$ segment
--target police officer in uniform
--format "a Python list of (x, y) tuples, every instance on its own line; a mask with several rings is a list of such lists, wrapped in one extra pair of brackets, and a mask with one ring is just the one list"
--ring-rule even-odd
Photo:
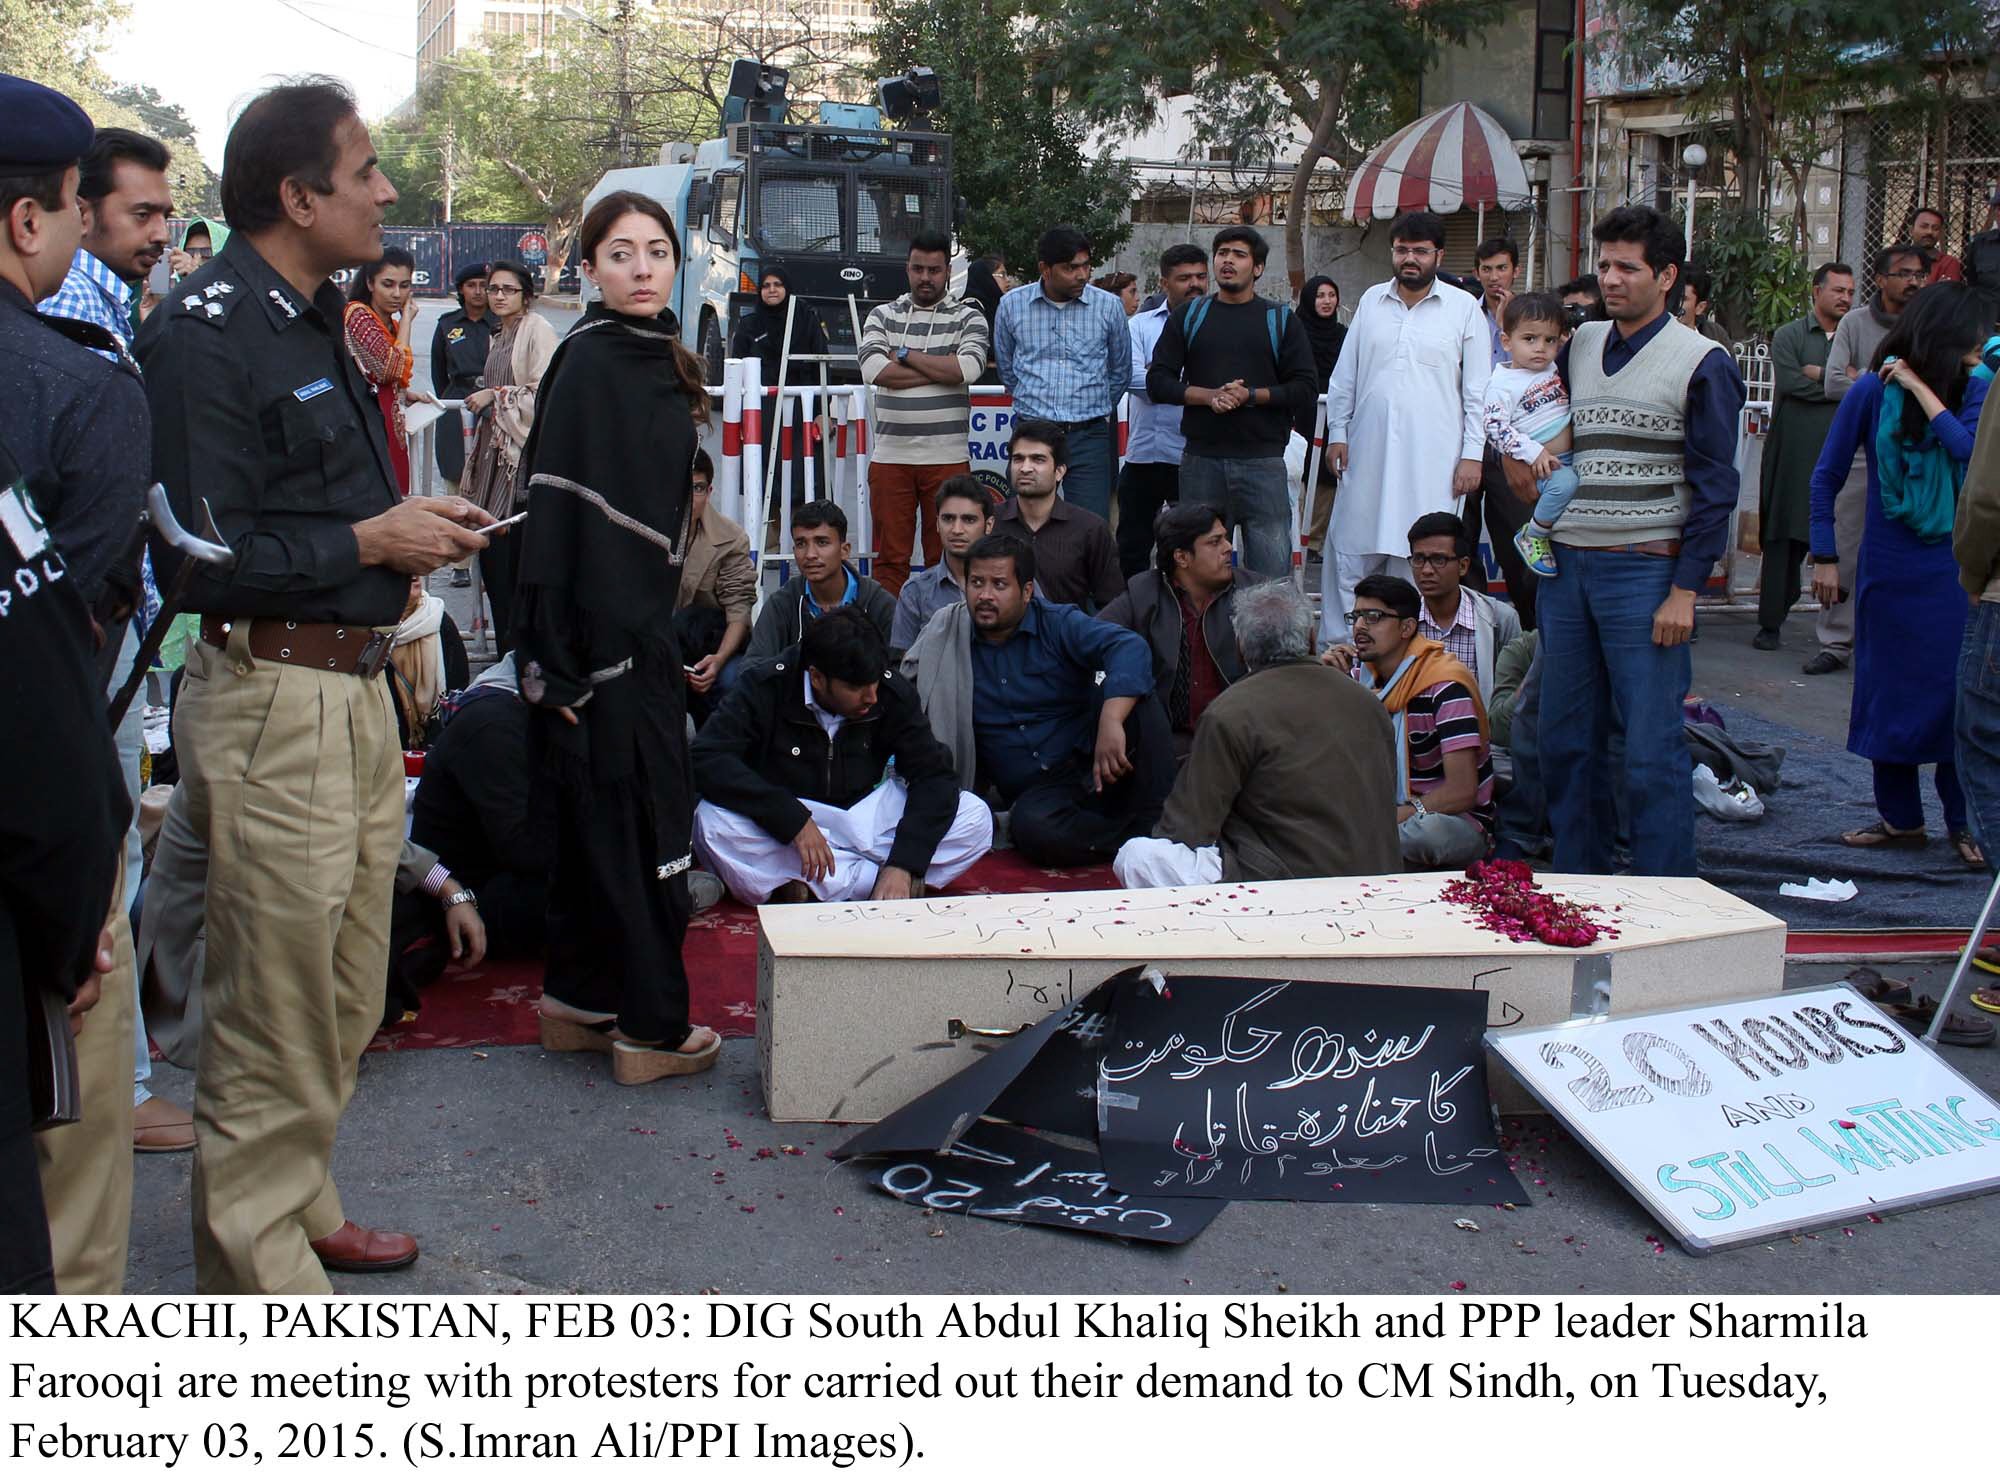
[(36, 490), (64, 493), (81, 477), (76, 436), (89, 433), (101, 405), (129, 413), (137, 379), (114, 379), (109, 365), (38, 319), (31, 306), (60, 285), (81, 236), (76, 165), (93, 138), (91, 121), (72, 100), (32, 82), (0, 74), (0, 744), (0, 1294), (96, 1288), (93, 1282), (54, 1278), (41, 1178), (50, 1147), (75, 1133), (105, 1134), (104, 1108), (125, 1099), (124, 1133), (105, 1165), (124, 1165), (123, 1204), (117, 1207), (117, 1279), (103, 1287), (121, 1290), (130, 1196), (130, 977), (125, 976), (122, 1032), (114, 1006), (77, 1031), (78, 1064), (85, 1120), (31, 1137), (27, 1042), (40, 1031), (45, 992), (67, 1003), (76, 1024), (99, 996), (99, 979), (112, 965), (101, 934), (115, 882), (117, 844), (129, 815), (93, 656), (94, 632), (72, 569), (37, 506)]
[[(432, 389), (438, 399), (462, 399), (483, 386), (486, 359), (497, 326), (486, 308), (484, 263), (472, 263), (458, 269), (453, 282), (460, 306), (440, 319), (434, 332), (431, 354)], [(437, 465), (441, 475), (456, 490), (463, 473), (465, 453), (461, 420), (449, 416), (435, 437)], [(448, 427), (460, 433), (443, 433)]]
[[(77, 163), (93, 142), (91, 121), (72, 100), (31, 82), (0, 76), (0, 197), (7, 201), (0, 250), (0, 438), (12, 467), (0, 487), (19, 481), (23, 491), (0, 514), (23, 568), (5, 588), (17, 608), (56, 600), (95, 613), (98, 668), (88, 731), (58, 724), (52, 735), (92, 760), (108, 737), (103, 690), (138, 587), (137, 534), (150, 453), (146, 405), (135, 368), (109, 333), (92, 325), (38, 316), (32, 305), (63, 284), (81, 237)], [(117, 969), (76, 1049), (82, 1118), (35, 1141), (57, 1287), (68, 1293), (117, 1293), (124, 1287), (132, 1189), (132, 1067), (135, 1021), (131, 938), (120, 874), (114, 887), (109, 866), (122, 834), (94, 852), (89, 866), (56, 873), (89, 876), (78, 892), (94, 906), (93, 928), (110, 924)], [(46, 809), (47, 794), (67, 795), (60, 773), (77, 759), (67, 758), (54, 770), (18, 760), (7, 765), (9, 821), (18, 802), (58, 823), (68, 820)], [(9, 705), (8, 716), (44, 721), (37, 699), (26, 692)], [(31, 985), (73, 988), (82, 974), (27, 979)], [(47, 539), (55, 562), (41, 572), (36, 539)], [(51, 581), (64, 586), (60, 597), (34, 587)], [(28, 501), (34, 506), (35, 534), (25, 533)], [(36, 832), (24, 817), (20, 835)]]
[(234, 231), (224, 249), (162, 301), (137, 338), (154, 419), (154, 467), (184, 519), (204, 497), (237, 562), (221, 577), (206, 568), (194, 579), (188, 606), (203, 616), (174, 716), (190, 823), (209, 851), (203, 1017), (194, 1106), (197, 1142), (192, 1195), (197, 1290), (275, 1294), (328, 1292), (326, 1272), (398, 1269), (417, 1257), (416, 1239), (350, 1222), (328, 1172), (337, 1124), (353, 1088), (358, 1058), (382, 1016), (393, 883), (403, 834), (402, 767), (384, 666), (411, 580), (480, 549), (488, 516), (459, 497), (399, 499), (376, 400), (343, 344), (336, 269), (380, 258), (384, 209), (396, 200), (349, 92), (338, 83), (313, 77), (260, 93), (238, 117), (226, 144), (220, 198)]

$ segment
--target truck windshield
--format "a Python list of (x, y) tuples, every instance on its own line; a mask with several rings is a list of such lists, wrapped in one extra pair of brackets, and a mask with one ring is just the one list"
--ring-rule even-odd
[(785, 254), (840, 254), (843, 243), (841, 199), (846, 181), (840, 176), (773, 170), (762, 175), (758, 198), (759, 240), (764, 251)]

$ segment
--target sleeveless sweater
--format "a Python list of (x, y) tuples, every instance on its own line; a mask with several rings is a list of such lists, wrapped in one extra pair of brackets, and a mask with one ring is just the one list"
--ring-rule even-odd
[(1569, 354), (1574, 469), (1579, 488), (1554, 529), (1553, 540), (1575, 547), (1602, 547), (1680, 536), (1692, 495), (1684, 470), (1685, 405), (1690, 378), (1708, 353), (1721, 350), (1715, 342), (1669, 318), (1664, 327), (1615, 375), (1604, 374), (1603, 351), (1615, 323), (1586, 323), (1575, 330)]

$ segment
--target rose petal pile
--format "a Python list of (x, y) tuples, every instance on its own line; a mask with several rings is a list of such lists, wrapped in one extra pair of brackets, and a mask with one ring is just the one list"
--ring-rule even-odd
[(1474, 910), (1477, 924), (1517, 941), (1533, 941), (1554, 946), (1581, 948), (1617, 934), (1614, 928), (1594, 917), (1602, 914), (1597, 907), (1562, 899), (1537, 887), (1531, 866), (1518, 860), (1483, 860), (1469, 866), (1463, 879), (1452, 880), (1443, 888), (1442, 899)]

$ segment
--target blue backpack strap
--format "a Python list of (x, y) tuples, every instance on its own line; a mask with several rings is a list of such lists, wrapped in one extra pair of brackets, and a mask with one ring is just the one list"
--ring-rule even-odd
[(1271, 303), (1271, 310), (1267, 312), (1267, 326), (1274, 365), (1282, 365), (1281, 346), (1283, 337), (1288, 328), (1292, 307), (1287, 303)]
[(1184, 347), (1191, 349), (1195, 337), (1204, 321), (1213, 300), (1212, 296), (1204, 296), (1188, 308), (1183, 328)]

